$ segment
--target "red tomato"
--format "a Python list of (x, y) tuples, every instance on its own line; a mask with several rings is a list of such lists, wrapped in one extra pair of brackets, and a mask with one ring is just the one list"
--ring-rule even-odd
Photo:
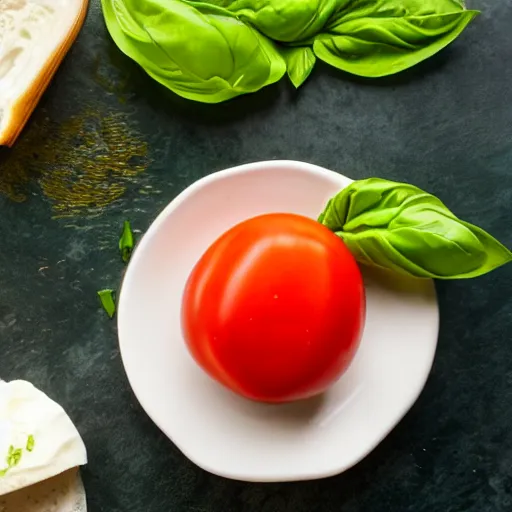
[(365, 312), (364, 286), (358, 266), (342, 240), (321, 224), (308, 218), (292, 214), (267, 214), (242, 222), (221, 236), (204, 254), (191, 273), (183, 296), (182, 321), (184, 336), (191, 353), (200, 366), (212, 377), (232, 390), (251, 399), (269, 402), (282, 402), (305, 398), (322, 392), (337, 380), (347, 368), (356, 352), (362, 332)]

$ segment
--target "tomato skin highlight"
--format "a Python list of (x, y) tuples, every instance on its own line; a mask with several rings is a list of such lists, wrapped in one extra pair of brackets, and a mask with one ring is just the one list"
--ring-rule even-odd
[(209, 247), (194, 268), (185, 287), (182, 306), (182, 325), (184, 337), (190, 352), (196, 361), (209, 375), (235, 392), (253, 400), (269, 402), (284, 402), (306, 398), (323, 392), (339, 378), (348, 367), (358, 348), (364, 326), (365, 308), (364, 286), (358, 265), (342, 240), (316, 221), (294, 214), (266, 214), (242, 222), (225, 233)]

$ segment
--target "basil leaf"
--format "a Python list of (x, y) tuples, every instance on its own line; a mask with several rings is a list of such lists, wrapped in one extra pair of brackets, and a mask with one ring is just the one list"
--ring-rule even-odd
[(281, 49), (281, 52), (287, 64), (287, 72), (291, 81), (296, 88), (299, 88), (308, 77), (313, 69), (316, 61), (316, 58), (311, 48), (307, 47), (289, 47)]
[(379, 77), (396, 73), (411, 67), (435, 54), (454, 40), (479, 12), (466, 9), (458, 0), (355, 0), (336, 12), (323, 32), (316, 36), (313, 47), (316, 56), (331, 65), (353, 74), (368, 77)]
[(97, 292), (104, 310), (105, 310), (110, 318), (114, 317), (116, 309), (114, 298), (114, 291), (110, 289), (105, 289)]
[(130, 259), (133, 250), (134, 244), (133, 234), (131, 228), (129, 221), (125, 221), (123, 225), (123, 231), (121, 237), (119, 241), (119, 248), (123, 262), (127, 263)]
[(340, 236), (353, 254), (360, 263), (386, 268), (413, 276), (446, 279), (470, 278), (482, 275), (512, 260), (512, 253), (493, 237), (480, 228), (459, 219), (437, 198), (412, 185), (374, 178), (354, 182), (331, 199), (320, 216), (319, 221)]
[(209, 0), (214, 4), (224, 7), (241, 19), (248, 22), (254, 26), (261, 32), (273, 40), (281, 42), (299, 42), (308, 40), (322, 30), (334, 12), (343, 4), (347, 4), (350, 0)]
[(123, 52), (140, 64), (150, 76), (176, 93), (186, 98), (207, 103), (217, 103), (239, 95), (255, 91), (280, 79), (286, 71), (286, 65), (273, 42), (226, 9), (211, 4), (181, 0), (101, 0), (108, 30), (115, 42)]

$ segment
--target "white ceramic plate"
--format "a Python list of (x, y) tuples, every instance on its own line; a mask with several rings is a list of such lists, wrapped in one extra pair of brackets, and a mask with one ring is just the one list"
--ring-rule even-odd
[(363, 340), (354, 362), (339, 382), (324, 395), (304, 402), (282, 405), (258, 404), (236, 396), (210, 379), (189, 356), (182, 337), (180, 322), (180, 308), (183, 289), (190, 271), (207, 247), (226, 230), (242, 220), (267, 212), (291, 212), (317, 218), (328, 198), (352, 181), (336, 173), (305, 163), (286, 161), (272, 161), (245, 165), (213, 174), (195, 183), (181, 194), (160, 214), (141, 241), (127, 270), (119, 300), (118, 321), (121, 353), (129, 380), (139, 401), (156, 424), (191, 460), (204, 469), (221, 476), (248, 481), (285, 481), (321, 478), (342, 472), (366, 456), (393, 428), (417, 399), (431, 369), (438, 336), (438, 309), (433, 283), (428, 280), (405, 279), (394, 275), (366, 272), (367, 318)]

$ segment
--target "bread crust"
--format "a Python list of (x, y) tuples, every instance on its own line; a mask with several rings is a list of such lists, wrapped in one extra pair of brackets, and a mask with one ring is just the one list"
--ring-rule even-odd
[(25, 92), (16, 101), (12, 107), (9, 123), (0, 134), (0, 145), (11, 147), (13, 145), (20, 134), (50, 82), (71, 46), (76, 39), (82, 27), (86, 17), (89, 0), (82, 0), (82, 4), (73, 24), (67, 35), (62, 42), (52, 53), (47, 60), (45, 64)]

